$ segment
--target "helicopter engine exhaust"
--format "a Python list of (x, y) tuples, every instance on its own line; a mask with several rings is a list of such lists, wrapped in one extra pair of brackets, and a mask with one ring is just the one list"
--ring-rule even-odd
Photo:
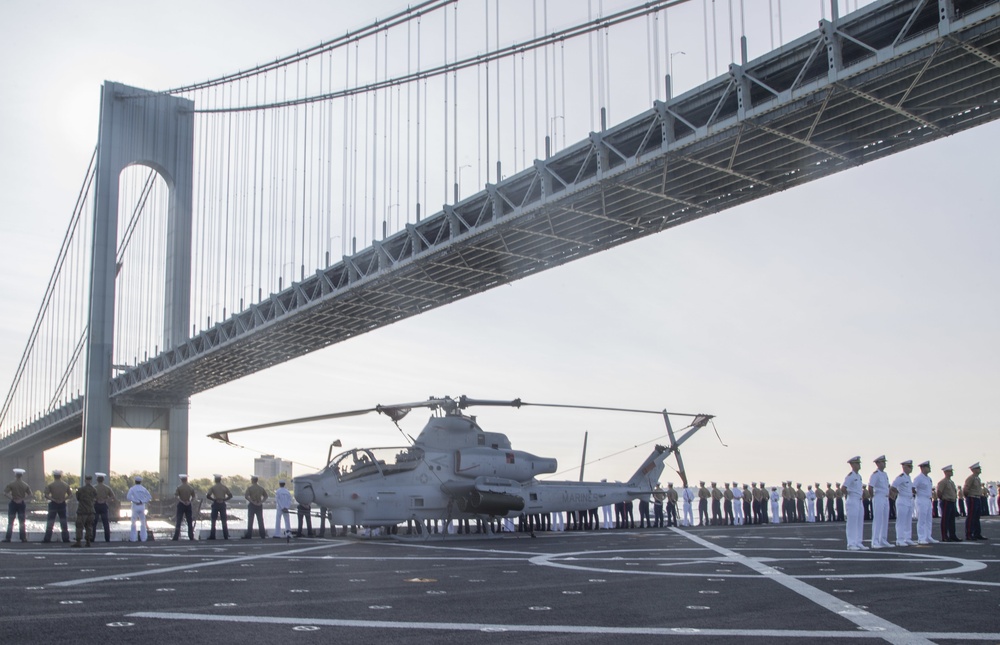
[(484, 492), (477, 490), (473, 490), (466, 496), (459, 498), (459, 508), (464, 512), (504, 516), (511, 511), (520, 512), (524, 507), (524, 499), (519, 496), (504, 493)]

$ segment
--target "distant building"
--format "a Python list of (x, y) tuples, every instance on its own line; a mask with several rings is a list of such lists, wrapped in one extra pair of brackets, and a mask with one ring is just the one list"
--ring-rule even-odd
[(288, 478), (292, 477), (292, 462), (278, 458), (273, 455), (262, 455), (258, 458), (254, 459), (254, 475), (260, 478), (273, 478), (283, 475)]

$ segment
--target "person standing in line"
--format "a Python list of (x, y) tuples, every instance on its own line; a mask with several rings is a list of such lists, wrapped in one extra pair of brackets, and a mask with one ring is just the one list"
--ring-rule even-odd
[[(290, 524), (290, 509), (293, 502), (291, 492), (285, 487), (286, 481), (282, 478), (279, 482), (279, 487), (276, 491), (275, 496), (276, 512), (275, 521), (274, 538), (285, 538), (289, 537), (291, 533)], [(282, 533), (280, 527), (283, 519), (285, 526), (285, 531)]]
[(765, 482), (759, 482), (759, 486), (761, 497), (760, 509), (761, 517), (761, 524), (769, 524), (768, 508), (769, 504), (769, 496)]
[(245, 490), (244, 497), (248, 503), (247, 512), (247, 531), (241, 538), (251, 540), (255, 518), (257, 523), (259, 535), (262, 539), (267, 537), (264, 526), (263, 519), (263, 504), (268, 498), (268, 493), (263, 487), (259, 485), (257, 476), (252, 476), (250, 486)]
[(86, 547), (90, 547), (95, 537), (95, 505), (97, 497), (97, 490), (92, 484), (92, 475), (86, 475), (84, 485), (78, 488), (76, 495), (78, 503), (76, 518), (76, 540), (71, 546), (81, 548), (81, 539), (85, 539)]
[(179, 474), (180, 483), (175, 491), (175, 497), (177, 500), (175, 520), (175, 529), (172, 541), (179, 541), (182, 517), (186, 522), (189, 541), (194, 539), (192, 509), (192, 505), (196, 495), (195, 489), (188, 483), (186, 474)]
[(808, 484), (806, 494), (806, 502), (807, 506), (806, 511), (806, 521), (810, 523), (816, 522), (816, 494), (812, 486)]
[(70, 543), (67, 521), (67, 506), (66, 502), (71, 492), (70, 486), (61, 479), (63, 472), (57, 469), (53, 471), (53, 481), (44, 488), (44, 497), (49, 500), (47, 522), (43, 542), (51, 542), (56, 516), (60, 519), (61, 534), (63, 543)]
[(763, 497), (759, 488), (758, 487), (757, 482), (752, 482), (751, 493), (752, 523), (756, 525), (761, 524), (761, 501)]
[(796, 488), (793, 492), (795, 505), (795, 522), (805, 522), (807, 518), (806, 517), (805, 505), (806, 499), (806, 493), (801, 488), (802, 484), (797, 482)]
[(816, 496), (816, 519), (818, 522), (822, 522), (826, 521), (824, 512), (826, 496), (818, 481), (816, 482), (814, 491)]
[(837, 517), (835, 505), (836, 497), (837, 497), (836, 493), (832, 487), (832, 483), (828, 482), (824, 494), (826, 505), (826, 521), (831, 522), (837, 521)]
[(140, 526), (138, 538), (143, 542), (147, 541), (148, 534), (147, 530), (146, 511), (148, 504), (152, 498), (150, 493), (142, 484), (143, 478), (139, 475), (135, 475), (134, 480), (134, 484), (129, 490), (126, 495), (126, 499), (131, 502), (130, 541), (133, 542), (137, 541), (137, 537), (136, 522), (138, 521)]
[(983, 513), (983, 500), (985, 491), (980, 479), (981, 469), (980, 463), (977, 462), (970, 467), (971, 473), (965, 482), (962, 489), (967, 501), (967, 515), (965, 525), (965, 540), (988, 540), (982, 535), (981, 524), (981, 517)]
[(677, 490), (673, 486), (672, 482), (668, 482), (668, 487), (665, 492), (666, 496), (666, 525), (676, 527), (678, 526), (678, 521), (677, 504), (679, 497)]
[(732, 500), (734, 520), (734, 524), (741, 527), (744, 523), (743, 500), (743, 493), (737, 482), (733, 482), (732, 492), (733, 500)]
[(846, 525), (847, 549), (855, 551), (869, 549), (863, 543), (864, 510), (862, 501), (864, 484), (859, 472), (861, 467), (861, 461), (858, 455), (848, 460), (852, 470), (846, 477), (843, 486), (847, 496)]
[(956, 533), (957, 500), (958, 492), (956, 485), (952, 480), (953, 472), (952, 464), (942, 468), (944, 476), (936, 485), (936, 494), (940, 503), (941, 531), (941, 542), (961, 542)]
[[(302, 537), (306, 536), (310, 537), (314, 537), (314, 532), (312, 528), (311, 517), (311, 505), (297, 504), (297, 531), (293, 534), (297, 537)], [(306, 532), (303, 534), (303, 524), (305, 524)], [(555, 530), (562, 530), (560, 527)], [(561, 514), (557, 514), (561, 517)]]
[(896, 513), (895, 522), (896, 546), (903, 547), (917, 544), (912, 540), (912, 526), (914, 495), (913, 483), (910, 476), (913, 468), (912, 460), (901, 461), (902, 473), (895, 478), (890, 487), (890, 498), (895, 496)]
[(988, 504), (989, 514), (994, 516), (998, 514), (997, 498), (998, 494), (998, 490), (996, 482), (990, 482), (987, 488), (989, 497)]
[(700, 525), (704, 526), (709, 524), (708, 505), (708, 501), (711, 496), (710, 492), (706, 486), (704, 481), (701, 481), (698, 491), (699, 505), (698, 504), (699, 522)]
[(22, 480), (25, 470), (21, 468), (13, 468), (14, 480), (7, 484), (4, 490), (4, 496), (10, 500), (8, 504), (8, 522), (4, 542), (11, 542), (14, 523), (15, 519), (19, 520), (19, 536), (21, 542), (27, 542), (25, 523), (26, 513), (26, 499), (32, 495), (30, 487)]
[(104, 532), (105, 542), (110, 542), (110, 525), (109, 506), (115, 502), (115, 495), (113, 489), (105, 483), (106, 473), (96, 473), (97, 484), (94, 486), (97, 496), (94, 506), (95, 516), (95, 533), (98, 520), (100, 521)]
[[(836, 509), (838, 520), (842, 522), (846, 521), (846, 517), (844, 505), (844, 499), (846, 495), (846, 490), (843, 485), (838, 485), (835, 495)], [(862, 507), (862, 517), (864, 512)]]
[(770, 513), (771, 517), (770, 522), (776, 524), (780, 524), (782, 521), (782, 514), (779, 513), (779, 505), (783, 505), (782, 493), (777, 490), (777, 487), (773, 486), (772, 485), (770, 495)]
[(694, 491), (688, 486), (684, 486), (682, 491), (683, 503), (683, 520), (682, 525), (686, 527), (694, 526), (693, 503), (695, 496)]
[(724, 519), (724, 525), (735, 525), (735, 517), (733, 507), (734, 495), (729, 483), (725, 481), (724, 486), (723, 497)]
[(888, 542), (888, 518), (889, 510), (888, 499), (890, 486), (888, 476), (884, 471), (886, 463), (886, 457), (882, 455), (875, 459), (876, 469), (869, 478), (869, 485), (872, 491), (872, 529), (871, 548), (885, 548), (893, 546)]
[(711, 499), (712, 515), (711, 524), (717, 526), (723, 524), (722, 512), (722, 508), (721, 504), (723, 496), (722, 491), (717, 488), (717, 482), (711, 482)]
[(752, 506), (754, 501), (749, 485), (744, 484), (742, 494), (743, 520), (743, 524), (749, 524), (753, 523), (753, 515)]
[(789, 482), (782, 481), (781, 494), (781, 523), (788, 523), (793, 521), (794, 508), (791, 500), (792, 494)]
[(212, 540), (216, 540), (216, 520), (221, 517), (223, 539), (229, 540), (227, 509), (226, 502), (234, 497), (229, 488), (222, 483), (222, 476), (215, 473), (214, 478), (215, 482), (206, 495), (206, 498), (212, 502), (210, 518), (211, 524), (210, 533), (207, 539)]
[[(653, 500), (653, 526), (661, 529), (664, 525), (664, 511), (663, 506), (664, 502), (667, 498), (666, 492), (662, 488), (659, 482), (655, 486), (652, 496)], [(669, 520), (666, 525), (670, 525)]]
[(932, 497), (934, 485), (929, 476), (931, 465), (928, 460), (919, 464), (920, 472), (913, 480), (913, 485), (917, 518), (917, 544), (926, 545), (939, 542), (932, 537)]
[(639, 499), (639, 513), (640, 521), (639, 528), (651, 528), (652, 526), (650, 511), (650, 496), (647, 494), (643, 494)]

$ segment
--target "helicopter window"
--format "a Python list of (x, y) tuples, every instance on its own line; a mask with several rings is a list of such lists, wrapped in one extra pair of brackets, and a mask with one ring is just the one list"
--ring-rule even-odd
[(411, 506), (414, 508), (422, 508), (424, 505), (424, 498), (415, 497), (411, 499)]

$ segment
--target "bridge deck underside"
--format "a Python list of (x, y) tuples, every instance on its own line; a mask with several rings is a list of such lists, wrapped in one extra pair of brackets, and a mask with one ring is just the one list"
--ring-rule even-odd
[[(991, 121), (1000, 116), (1000, 9), (995, 2), (978, 2), (961, 27), (941, 36), (937, 32), (937, 3), (902, 0), (872, 5), (840, 29), (878, 54), (844, 39), (843, 66), (830, 72), (822, 36), (813, 34), (596, 136), (429, 218), (270, 297), (171, 350), (114, 378), (112, 392), (118, 405), (156, 405), (176, 402), (224, 383), (445, 304), (574, 260), (776, 192)], [(44, 417), (24, 430), (37, 433), (50, 425)]]

